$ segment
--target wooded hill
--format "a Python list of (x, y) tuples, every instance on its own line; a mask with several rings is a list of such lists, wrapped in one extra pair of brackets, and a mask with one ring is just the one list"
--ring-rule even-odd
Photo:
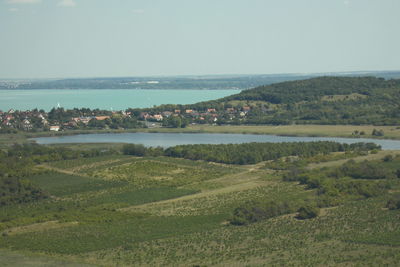
[(232, 122), (238, 124), (289, 124), (293, 123), (304, 124), (364, 124), (387, 125), (400, 125), (400, 79), (386, 80), (382, 78), (370, 77), (319, 77), (310, 79), (278, 83), (254, 88), (214, 101), (205, 102), (192, 105), (192, 108), (200, 108), (205, 106), (226, 107), (233, 107), (239, 109), (244, 106), (250, 106), (251, 110), (245, 118)]

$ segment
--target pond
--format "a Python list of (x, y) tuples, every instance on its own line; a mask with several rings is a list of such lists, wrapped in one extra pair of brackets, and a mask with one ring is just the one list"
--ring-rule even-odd
[(109, 133), (107, 134), (85, 134), (65, 136), (32, 138), (39, 144), (54, 144), (77, 143), (129, 143), (142, 144), (146, 146), (157, 147), (155, 146), (167, 147), (188, 144), (222, 144), (235, 143), (262, 142), (270, 142), (274, 143), (285, 142), (300, 142), (323, 141), (332, 141), (350, 144), (360, 142), (371, 142), (380, 145), (385, 150), (400, 150), (400, 140), (384, 140), (376, 139), (354, 138), (317, 137), (301, 137), (266, 135), (242, 134), (225, 134), (203, 133)]

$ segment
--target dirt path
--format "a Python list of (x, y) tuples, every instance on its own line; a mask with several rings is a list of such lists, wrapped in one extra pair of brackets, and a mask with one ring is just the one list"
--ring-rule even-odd
[(66, 222), (62, 223), (57, 221), (49, 221), (41, 223), (36, 223), (28, 225), (21, 226), (10, 228), (5, 230), (2, 234), (13, 235), (28, 233), (32, 232), (45, 231), (50, 229), (54, 229), (78, 225), (77, 221), (70, 222)]
[(39, 165), (39, 166), (44, 168), (48, 170), (56, 171), (57, 172), (66, 174), (71, 175), (86, 177), (87, 177), (87, 176), (77, 173), (76, 173), (72, 171), (58, 168), (50, 166), (46, 164), (43, 164)]

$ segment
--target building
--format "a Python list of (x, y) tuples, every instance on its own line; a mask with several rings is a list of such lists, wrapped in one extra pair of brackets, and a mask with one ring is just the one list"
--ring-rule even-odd
[(150, 118), (152, 116), (146, 112), (141, 112), (139, 116), (140, 118), (146, 120)]
[(30, 121), (26, 118), (22, 121), (22, 126), (24, 130), (31, 130), (33, 127)]
[(166, 111), (162, 112), (162, 114), (163, 116), (168, 118), (169, 117), (173, 114), (173, 113), (169, 111)]
[(163, 119), (163, 116), (160, 114), (156, 114), (153, 116), (155, 120), (160, 121), (164, 120)]
[(109, 116), (96, 116), (95, 119), (99, 121), (102, 121), (108, 119), (112, 118)]
[(53, 126), (50, 126), (50, 131), (59, 131), (60, 130), (60, 126), (55, 126), (57, 125)]

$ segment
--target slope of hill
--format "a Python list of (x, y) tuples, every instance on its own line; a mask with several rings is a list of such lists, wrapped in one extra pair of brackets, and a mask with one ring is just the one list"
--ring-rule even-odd
[(326, 77), (310, 78), (312, 79), (285, 82), (258, 87), (214, 101), (192, 105), (193, 108), (204, 106), (213, 106), (221, 108), (233, 107), (240, 111), (245, 106), (250, 106), (251, 110), (246, 117), (233, 122), (237, 124), (290, 124), (294, 123), (301, 124), (364, 124), (387, 125), (400, 125), (400, 79), (386, 80), (382, 78), (370, 77)]
[(303, 80), (285, 82), (262, 86), (231, 96), (224, 98), (227, 100), (261, 100), (270, 102), (276, 104), (287, 103), (296, 103), (302, 101), (315, 101), (320, 100), (322, 96), (331, 95), (347, 95), (355, 93), (374, 96), (374, 92), (377, 96), (380, 93), (376, 89), (386, 90), (395, 87), (400, 88), (400, 80), (386, 80), (382, 78), (370, 77), (331, 77), (326, 76), (322, 77), (314, 78)]

